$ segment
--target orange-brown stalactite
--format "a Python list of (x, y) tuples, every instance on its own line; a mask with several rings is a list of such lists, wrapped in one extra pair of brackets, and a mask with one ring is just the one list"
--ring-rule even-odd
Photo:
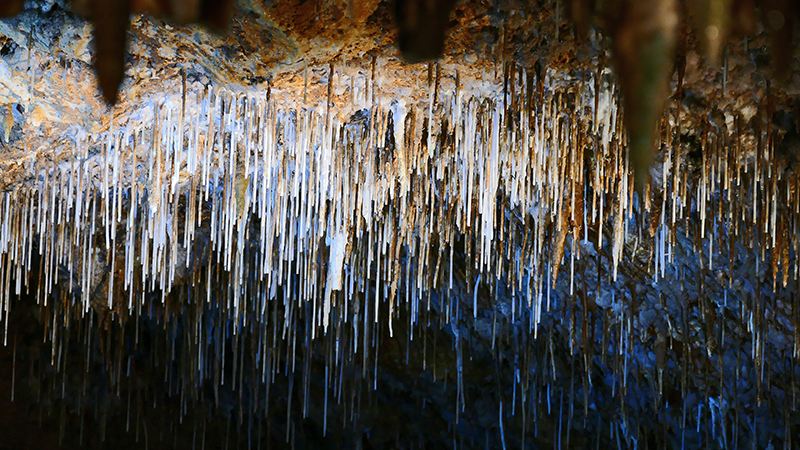
[[(129, 7), (132, 12), (144, 13), (180, 24), (202, 23), (217, 32), (224, 33), (228, 30), (231, 18), (235, 8), (235, 0), (129, 0)], [(71, 10), (76, 13), (91, 20), (96, 17), (103, 17), (104, 12), (95, 5), (93, 0), (72, 0), (69, 4)], [(106, 21), (114, 19), (105, 16)]]
[(445, 42), (451, 11), (456, 2), (452, 0), (395, 0), (395, 19), (398, 29), (398, 37), (397, 44), (404, 58), (411, 63), (416, 63), (435, 59), (441, 56), (445, 47)]
[(17, 15), (20, 11), (21, 12), (24, 6), (24, 0), (4, 0), (0, 2), (0, 17), (5, 17)]
[(639, 188), (643, 187), (648, 175), (648, 170), (653, 160), (655, 130), (667, 98), (669, 83), (673, 69), (672, 57), (680, 22), (677, 0), (658, 0), (650, 2), (641, 2), (634, 0), (617, 0), (609, 10), (613, 48), (613, 61), (621, 86), (624, 108), (624, 118), (627, 130), (631, 161)]
[(127, 52), (127, 34), (130, 21), (130, 0), (91, 0), (94, 17), (93, 16), (95, 51), (95, 59), (94, 64), (97, 76), (98, 83), (105, 99), (111, 106), (117, 102), (119, 87), (125, 75), (125, 60)]

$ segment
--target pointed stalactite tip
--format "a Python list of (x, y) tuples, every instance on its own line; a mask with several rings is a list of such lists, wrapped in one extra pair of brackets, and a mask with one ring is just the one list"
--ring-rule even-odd
[(450, 13), (455, 4), (455, 0), (395, 0), (395, 19), (398, 30), (398, 38), (397, 45), (404, 59), (410, 63), (417, 63), (432, 60), (440, 57), (444, 49), (446, 34)]
[(106, 102), (113, 106), (118, 100), (119, 88), (125, 76), (125, 59), (127, 52), (127, 34), (132, 10), (160, 13), (165, 13), (168, 18), (183, 23), (200, 22), (216, 33), (223, 34), (228, 31), (235, 4), (233, 0), (172, 0), (168, 8), (158, 8), (145, 2), (126, 0), (83, 0), (74, 2), (73, 9), (90, 18), (93, 22), (96, 54), (94, 64), (99, 87)]
[(107, 59), (102, 59), (98, 57), (95, 62), (95, 69), (99, 88), (104, 99), (110, 106), (115, 105), (118, 99), (120, 86), (124, 77), (124, 72), (115, 61), (110, 61)]
[(624, 122), (627, 130), (630, 162), (635, 175), (637, 189), (641, 192), (648, 175), (649, 168), (653, 160), (655, 131), (668, 94), (669, 81), (673, 68), (672, 60), (679, 24), (677, 0), (620, 0), (611, 11), (613, 50), (613, 61), (616, 73), (619, 79), (623, 98)]
[(119, 87), (124, 77), (125, 67), (125, 59), (127, 47), (127, 33), (130, 20), (130, 0), (94, 0), (92, 3), (95, 47), (96, 51), (94, 64), (99, 85), (105, 100), (112, 106), (117, 102)]
[(705, 51), (706, 57), (710, 66), (719, 68), (722, 56), (730, 31), (733, 13), (732, 9), (734, 5), (728, 0), (709, 0), (702, 2), (688, 2), (687, 7), (692, 20), (696, 35)]
[(235, 5), (234, 0), (200, 0), (202, 3), (200, 10), (200, 23), (206, 26), (214, 32), (223, 35), (227, 33), (229, 29)]

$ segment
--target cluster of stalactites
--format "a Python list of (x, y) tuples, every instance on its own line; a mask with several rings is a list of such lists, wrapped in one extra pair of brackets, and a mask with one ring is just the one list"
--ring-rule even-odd
[[(796, 178), (782, 179), (782, 168), (775, 162), (772, 136), (742, 142), (739, 117), (730, 132), (703, 135), (700, 160), (690, 160), (688, 150), (678, 145), (676, 119), (668, 112), (662, 121), (659, 158), (642, 202), (634, 191), (616, 92), (607, 73), (588, 73), (575, 81), (549, 70), (541, 79), (510, 65), (494, 82), (460, 80), (454, 67), (448, 83), (440, 82), (450, 69), (436, 68), (436, 77), (403, 98), (384, 98), (373, 71), (340, 106), (330, 93), (355, 90), (354, 75), (345, 70), (326, 78), (342, 85), (327, 88), (328, 98), (313, 103), (291, 88), (257, 92), (184, 84), (181, 92), (147, 104), (133, 117), (112, 117), (107, 132), (78, 139), (66, 163), (37, 167), (33, 184), (2, 195), (0, 241), (3, 319), (8, 316), (8, 296), (25, 288), (36, 248), (42, 257), (37, 298), (46, 303), (56, 284), (74, 295), (83, 311), (132, 309), (149, 292), (168, 294), (175, 283), (209, 282), (213, 264), (220, 263), (232, 280), (223, 300), (237, 317), (252, 309), (245, 304), (259, 292), (274, 301), (313, 303), (315, 326), (326, 330), (331, 320), (347, 320), (347, 311), (364, 311), (355, 300), (409, 304), (413, 323), (425, 292), (453, 289), (458, 270), (466, 272), (466, 282), (506, 283), (520, 308), (530, 308), (533, 328), (549, 306), (554, 283), (566, 281), (571, 296), (576, 259), (601, 253), (608, 257), (615, 280), (630, 241), (649, 252), (648, 269), (656, 278), (669, 269), (677, 236), (688, 231), (681, 223), (696, 213), (700, 228), (693, 238), (712, 269), (724, 234), (732, 250), (734, 235), (770, 253), (774, 280), (784, 282), (798, 267), (789, 263), (800, 196)], [(466, 254), (466, 264), (456, 268), (455, 251)], [(247, 279), (255, 277), (260, 287), (254, 293)]]

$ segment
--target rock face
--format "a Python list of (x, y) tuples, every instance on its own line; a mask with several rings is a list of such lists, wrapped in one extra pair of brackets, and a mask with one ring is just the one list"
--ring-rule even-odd
[[(795, 154), (800, 128), (798, 59), (791, 57), (796, 9), (787, 3), (710, 0), (694, 11), (674, 1), (632, 2), (508, 2), (456, 4), (445, 1), (238, 2), (228, 23), (212, 23), (204, 2), (119, 2), (133, 10), (125, 43), (97, 41), (119, 33), (90, 2), (33, 2), (0, 23), (0, 284), (0, 321), (6, 329), (0, 352), (0, 448), (152, 448), (292, 447), (303, 448), (678, 448), (795, 447), (800, 433), (797, 395), (800, 348), (797, 261), (800, 194)], [(104, 56), (125, 48), (125, 73), (118, 95)], [(442, 57), (410, 65), (393, 45), (396, 39), (407, 60), (436, 55), (442, 29), (420, 31), (423, 26), (447, 27)]]

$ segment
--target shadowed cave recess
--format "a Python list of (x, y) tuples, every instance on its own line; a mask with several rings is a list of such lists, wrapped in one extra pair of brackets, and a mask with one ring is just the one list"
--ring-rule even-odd
[(440, 0), (152, 2), (6, 1), (0, 11), (0, 164), (0, 448), (355, 448), (360, 449), (511, 448), (796, 448), (800, 445), (798, 252), (800, 245), (798, 6), (780, 0), (538, 0), (456, 1)]

